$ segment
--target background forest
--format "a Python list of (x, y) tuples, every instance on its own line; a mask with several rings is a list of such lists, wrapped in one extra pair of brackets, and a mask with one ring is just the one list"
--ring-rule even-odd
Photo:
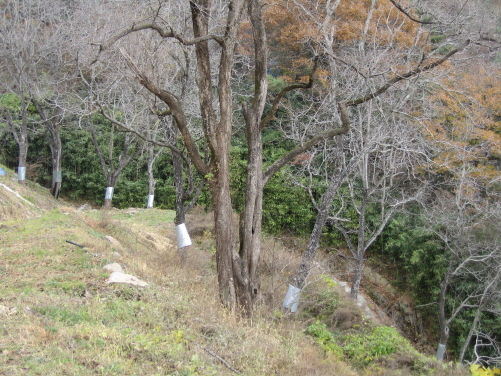
[[(500, 59), (501, 3), (493, 0), (407, 0), (399, 2), (391, 0), (282, 0), (268, 5), (255, 0), (203, 1), (0, 0), (0, 163), (17, 171), (20, 185), (31, 179), (50, 189), (54, 197), (104, 207), (152, 207), (176, 210), (176, 224), (184, 223), (186, 213), (195, 204), (214, 212), (220, 298), (224, 305), (240, 307), (244, 315), (252, 315), (258, 293), (261, 226), (265, 234), (310, 237), (301, 265), (290, 281), (290, 292), (303, 289), (319, 245), (323, 252), (341, 253), (350, 259), (351, 296), (356, 298), (362, 285), (365, 260), (391, 265), (392, 283), (412, 297), (432, 339), (438, 342), (437, 358), (441, 359), (447, 349), (455, 360), (494, 365), (501, 359), (501, 247), (499, 225), (501, 218), (501, 74)], [(225, 214), (226, 207), (240, 215), (240, 223)], [(294, 304), (283, 307), (294, 312)]]

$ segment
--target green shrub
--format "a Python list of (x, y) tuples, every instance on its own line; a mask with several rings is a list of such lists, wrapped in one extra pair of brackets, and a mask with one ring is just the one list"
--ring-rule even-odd
[(343, 356), (343, 349), (338, 345), (334, 336), (327, 328), (325, 324), (318, 321), (314, 322), (316, 323), (310, 325), (307, 330), (307, 333), (313, 336), (318, 344), (320, 344), (323, 349), (334, 354), (340, 358)]
[(322, 280), (305, 290), (304, 298), (305, 302), (302, 312), (308, 317), (320, 320), (330, 327), (335, 327), (336, 316), (335, 313), (338, 307), (340, 300), (339, 294), (335, 287), (335, 282), (328, 277), (324, 277)]
[(395, 328), (384, 326), (377, 326), (372, 329), (370, 333), (366, 334), (350, 334), (343, 337), (343, 347), (344, 352), (356, 366), (364, 367), (371, 363), (377, 357), (389, 355), (408, 350), (412, 351), (412, 348), (406, 339), (400, 335)]

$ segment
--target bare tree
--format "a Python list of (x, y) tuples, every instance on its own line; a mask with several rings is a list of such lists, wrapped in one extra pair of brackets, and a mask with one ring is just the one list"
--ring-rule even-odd
[[(3, 106), (2, 114), (19, 146), (18, 174), (20, 183), (24, 183), (29, 140), (29, 126), (31, 122), (36, 124), (34, 115), (39, 110), (44, 112), (40, 114), (43, 125), (47, 126), (51, 137), (51, 149), (53, 153), (53, 171), (60, 171), (60, 142), (57, 129), (60, 123), (58, 119), (59, 115), (49, 117), (40, 104), (39, 96), (50, 80), (53, 86), (57, 86), (56, 82), (61, 82), (66, 74), (65, 67), (68, 63), (65, 59), (65, 55), (61, 52), (65, 39), (63, 35), (65, 28), (60, 25), (69, 14), (69, 10), (63, 3), (50, 0), (23, 0), (21, 1), (4, 1), (0, 9), (2, 22), (0, 37), (0, 53), (2, 64), (0, 69), (1, 83), (1, 91), (15, 96), (19, 105), (15, 107)], [(29, 109), (32, 102), (37, 104), (35, 109)]]
[[(364, 254), (377, 238), (393, 215), (400, 207), (420, 196), (420, 189), (413, 188), (411, 182), (415, 177), (413, 170), (420, 158), (426, 158), (418, 128), (410, 129), (412, 121), (419, 120), (409, 113), (423, 107), (417, 100), (427, 91), (420, 78), (439, 67), (443, 74), (448, 73), (440, 65), (471, 44), (467, 34), (462, 36), (458, 29), (466, 17), (462, 13), (463, 9), (457, 9), (455, 16), (457, 22), (451, 21), (440, 6), (415, 2), (416, 7), (404, 8), (397, 2), (392, 2), (394, 7), (389, 9), (379, 1), (366, 2), (359, 12), (363, 22), (353, 18), (352, 23), (360, 22), (359, 34), (344, 36), (353, 39), (353, 45), (340, 46), (336, 37), (336, 25), (340, 30), (344, 22), (350, 22), (350, 18), (342, 20), (342, 4), (338, 1), (328, 2), (326, 8), (310, 6), (301, 1), (294, 1), (295, 6), (303, 10), (311, 23), (317, 23), (330, 74), (343, 78), (332, 82), (329, 90), (347, 107), (358, 107), (351, 112), (350, 141), (345, 154), (336, 153), (338, 169), (331, 169), (334, 173), (322, 198), (317, 219), (301, 264), (291, 280), (284, 307), (289, 309), (294, 307), (299, 298), (291, 299), (292, 290), (297, 297), (303, 286), (317, 249), (323, 226), (330, 220), (343, 235), (355, 261), (352, 296), (356, 298), (362, 276)], [(308, 114), (316, 120), (314, 128), (309, 121), (300, 120), (298, 129), (288, 131), (300, 142), (319, 124), (329, 123), (318, 116), (320, 108)], [(341, 184), (351, 170), (351, 175), (346, 184), (348, 196), (337, 213), (329, 219), (329, 210)], [(349, 218), (342, 218), (342, 210), (348, 207), (354, 208), (359, 222), (348, 229)], [(429, 32), (438, 29), (443, 37), (435, 49), (430, 50)], [(368, 209), (379, 205), (379, 220), (370, 226), (367, 222)], [(414, 13), (419, 8), (419, 17)], [(336, 14), (339, 21), (335, 22)]]
[(38, 98), (33, 97), (32, 100), (38, 114), (41, 118), (41, 121), (46, 128), (47, 129), (48, 137), (47, 137), (51, 151), (52, 174), (53, 176), (51, 190), (51, 194), (57, 199), (59, 195), (62, 183), (62, 148), (63, 150), (60, 131), (64, 118), (64, 110), (58, 107), (53, 103), (46, 101), (42, 104)]
[[(96, 149), (107, 184), (104, 203), (104, 208), (111, 208), (114, 189), (124, 169), (141, 151), (141, 145), (135, 135), (128, 132), (119, 132), (118, 137), (115, 134), (116, 130), (114, 125), (111, 126), (110, 135), (104, 150), (100, 138), (98, 138), (98, 130), (95, 124), (91, 123), (88, 125), (92, 136), (93, 143)], [(116, 157), (116, 149), (119, 144), (120, 154)]]
[[(141, 84), (167, 105), (172, 114), (193, 164), (206, 179), (213, 199), (219, 290), (222, 301), (229, 306), (237, 304), (249, 313), (259, 292), (259, 277), (258, 268), (260, 256), (262, 200), (263, 187), (272, 175), (291, 160), (323, 140), (347, 132), (350, 124), (348, 108), (367, 102), (383, 93), (396, 84), (438, 66), (466, 47), (470, 43), (463, 40), (453, 46), (446, 54), (426, 53), (410, 60), (407, 69), (398, 69), (397, 61), (391, 70), (379, 75), (350, 99), (349, 90), (332, 110), (334, 120), (329, 128), (319, 133), (313, 134), (300, 145), (275, 162), (264, 171), (263, 163), (261, 132), (274, 117), (277, 109), (292, 90), (312, 88), (313, 78), (321, 61), (315, 58), (310, 64), (309, 75), (306, 79), (288, 86), (270, 100), (270, 110), (265, 112), (268, 89), (267, 73), (268, 61), (268, 47), (263, 15), (263, 5), (257, 0), (236, 0), (229, 3), (223, 3), (203, 0), (177, 4), (177, 9), (169, 9), (173, 4), (161, 3), (148, 15), (120, 31), (101, 38), (97, 45), (100, 52), (96, 61), (113, 52), (121, 42), (139, 33), (152, 33), (166, 43), (194, 49), (197, 70), (198, 106), (201, 116), (203, 139), (210, 153), (210, 161), (205, 163), (192, 130), (188, 125), (187, 108), (174, 89), (168, 88), (149, 74), (147, 69), (124, 48), (123, 56)], [(238, 70), (235, 64), (235, 54), (241, 31), (241, 22), (248, 19), (251, 32), (241, 36), (251, 35), (249, 58), (254, 69), (248, 74), (254, 79), (250, 91), (243, 101), (242, 110), (248, 151), (245, 205), (240, 217), (239, 234), (238, 239), (233, 229), (230, 190), (230, 175), (229, 154), (234, 124), (234, 109), (232, 83), (233, 72)], [(328, 31), (335, 29), (334, 5), (327, 10), (329, 20), (315, 24)], [(332, 43), (321, 54), (325, 53), (334, 61), (339, 61), (331, 49), (336, 37), (330, 33)], [(178, 15), (191, 16), (191, 25), (181, 22)], [(408, 58), (409, 53), (398, 55), (402, 62)], [(346, 64), (352, 67), (356, 64)]]
[[(467, 351), (470, 346), (471, 341), (474, 336), (477, 338), (477, 342), (474, 347), (473, 352), (477, 358), (473, 360), (474, 363), (478, 363), (482, 355), (479, 354), (486, 352), (477, 350), (479, 337), (488, 338), (490, 337), (485, 334), (482, 335), (479, 331), (482, 319), (481, 318), (482, 314), (489, 311), (499, 314), (495, 307), (500, 297), (499, 285), (501, 277), (501, 267), (498, 258), (501, 253), (499, 250), (493, 259), (494, 262), (490, 265), (491, 267), (484, 276), (483, 291), (481, 291), (476, 311), (468, 333), (459, 353), (458, 362), (463, 363)], [(501, 359), (501, 352), (498, 345), (499, 341), (491, 340), (489, 344), (493, 346), (496, 350), (493, 357), (492, 355), (487, 357), (484, 354), (482, 361), (490, 363), (493, 363)]]
[[(354, 260), (354, 269), (351, 294), (353, 298), (357, 297), (363, 274), (365, 253), (372, 246), (394, 214), (408, 203), (418, 200), (424, 189), (424, 185), (414, 173), (414, 169), (425, 159), (424, 140), (418, 127), (412, 127), (399, 113), (395, 103), (383, 103), (378, 98), (365, 105), (358, 106), (350, 130), (343, 141), (336, 144), (338, 150), (330, 151), (336, 155), (322, 157), (323, 169), (330, 171), (330, 175), (327, 188), (322, 196), (315, 225), (301, 263), (291, 282), (289, 289), (298, 292), (303, 288), (317, 250), (324, 225), (329, 222), (342, 234)], [(289, 309), (293, 306), (286, 300), (283, 305)], [(332, 205), (336, 197), (339, 205)], [(389, 93), (388, 97), (395, 98), (394, 93)]]
[[(463, 162), (452, 169), (448, 165), (449, 177), (443, 187), (435, 193), (436, 197), (433, 205), (427, 204), (426, 216), (431, 229), (441, 240), (445, 248), (445, 255), (448, 261), (448, 265), (441, 282), (438, 300), (438, 318), (440, 334), (437, 357), (441, 361), (446, 351), (451, 325), (463, 311), (473, 309), (477, 312), (471, 326), (471, 329), (460, 355), (462, 361), (471, 338), (478, 324), (479, 316), (489, 303), (499, 284), (499, 269), (501, 253), (499, 246), (499, 238), (493, 229), (499, 221), (495, 202), (493, 202), (494, 195), (488, 200), (481, 191), (491, 190), (492, 185), (482, 181), (474, 171), (476, 167), (468, 161), (469, 151), (463, 150)], [(456, 302), (454, 306), (448, 305), (450, 301)]]

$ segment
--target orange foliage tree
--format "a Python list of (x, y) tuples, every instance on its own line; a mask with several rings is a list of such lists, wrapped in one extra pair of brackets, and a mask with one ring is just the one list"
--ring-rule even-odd
[(451, 75), (435, 88), (431, 98), (433, 104), (431, 110), (437, 115), (425, 121), (425, 129), (430, 139), (435, 143), (437, 150), (432, 166), (437, 172), (451, 174), (457, 168), (465, 164), (469, 165), (473, 176), (486, 182), (500, 175), (501, 139), (501, 70), (495, 66), (476, 65), (470, 68), (465, 72), (458, 72)]
[[(265, 17), (272, 63), (275, 73), (288, 81), (307, 76), (306, 72), (311, 65), (310, 61), (313, 54), (335, 54), (340, 49), (356, 45), (362, 50), (366, 48), (365, 44), (369, 42), (392, 50), (392, 56), (398, 54), (398, 50), (408, 58), (408, 47), (415, 45), (425, 46), (428, 42), (428, 33), (401, 12), (389, 1), (364, 0), (360, 1), (328, 1), (324, 0), (312, 1), (299, 0), (289, 1), (282, 0), (266, 8)], [(318, 75), (321, 79), (329, 72), (319, 70)]]

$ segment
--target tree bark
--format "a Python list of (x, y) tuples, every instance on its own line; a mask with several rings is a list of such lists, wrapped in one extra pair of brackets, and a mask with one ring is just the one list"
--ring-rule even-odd
[[(439, 343), (439, 349), (437, 352), (437, 360), (442, 361), (446, 350), (446, 347), (449, 336), (449, 322), (446, 317), (446, 295), (449, 283), (451, 268), (449, 267), (443, 280), (440, 287), (440, 292), (438, 306), (438, 317), (440, 334)], [(440, 347), (444, 347), (442, 351), (440, 351)]]
[(61, 115), (58, 110), (50, 119), (47, 115), (47, 111), (37, 99), (33, 98), (32, 101), (46, 128), (49, 136), (47, 138), (51, 152), (52, 181), (51, 190), (52, 197), (58, 199), (62, 183), (62, 145), (60, 133), (60, 129)]
[(364, 186), (362, 189), (362, 203), (359, 212), (359, 217), (357, 243), (357, 248), (354, 254), (355, 260), (354, 275), (350, 295), (352, 299), (357, 299), (361, 283), (363, 277), (364, 259), (365, 252), (366, 248), (365, 236), (366, 228), (366, 212), (368, 196), (368, 189), (364, 181)]
[(339, 176), (332, 175), (329, 185), (325, 193), (323, 194), (322, 199), (316, 219), (314, 227), (310, 236), (306, 250), (303, 255), (301, 264), (291, 280), (291, 285), (300, 289), (304, 288), (307, 277), (311, 268), (311, 264), (316, 254), (323, 229), (327, 221), (330, 207), (339, 188), (350, 172), (358, 160), (358, 157), (354, 157), (349, 163)]
[(16, 131), (11, 120), (11, 128), (15, 138), (18, 144), (19, 151), (18, 158), (18, 180), (19, 184), (25, 185), (26, 175), (27, 162), (28, 146), (28, 111), (29, 101), (21, 95), (19, 96), (20, 100), (21, 121), (20, 130), (16, 132)]
[[(149, 203), (150, 205), (150, 197), (155, 195), (155, 185), (156, 183), (153, 172), (153, 167), (155, 160), (156, 155), (155, 154), (154, 149), (154, 145), (149, 145), (148, 148), (148, 161), (147, 165), (148, 181), (148, 191), (147, 208), (150, 208)], [(153, 203), (151, 203), (151, 208), (153, 207)]]

